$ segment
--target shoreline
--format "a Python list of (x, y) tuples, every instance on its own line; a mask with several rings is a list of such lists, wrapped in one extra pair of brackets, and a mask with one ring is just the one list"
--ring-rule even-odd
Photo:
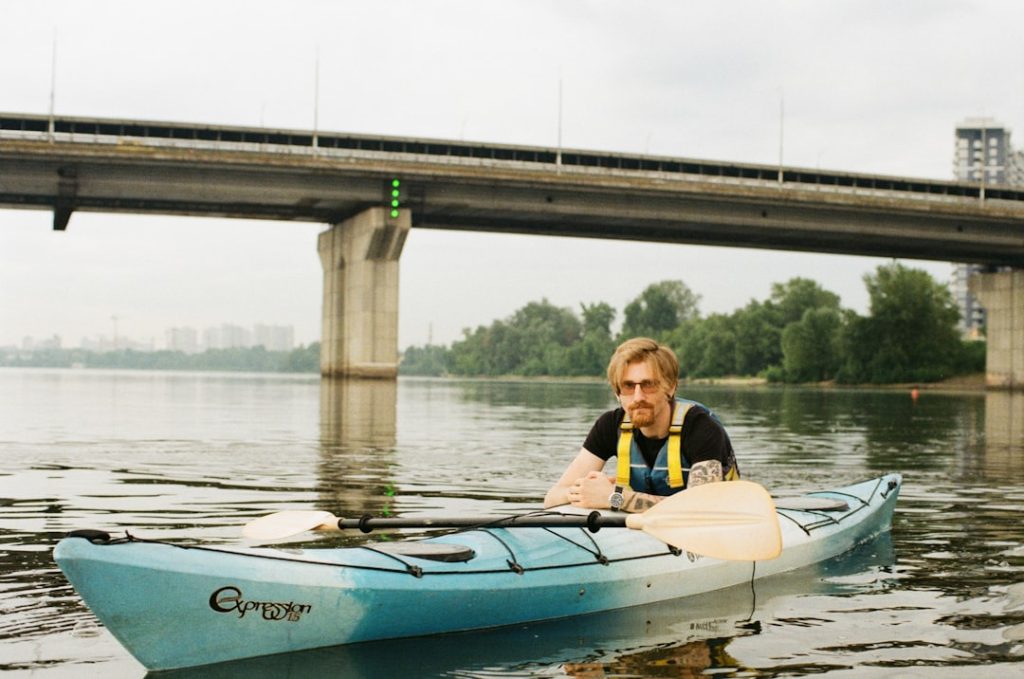
[[(680, 386), (733, 387), (737, 388), (780, 387), (839, 389), (913, 390), (933, 392), (983, 392), (987, 390), (985, 373), (973, 373), (935, 382), (872, 384), (838, 384), (834, 380), (819, 382), (788, 384), (779, 382), (769, 382), (765, 378), (732, 376), (706, 378), (680, 379)], [(188, 374), (253, 375), (313, 378), (322, 376), (312, 371), (293, 372), (288, 371), (212, 369), (146, 368), (123, 368), (103, 366), (0, 366), (0, 369), (5, 368), (17, 370), (73, 370), (77, 372), (141, 372)], [(546, 382), (600, 384), (607, 382), (604, 377), (590, 376), (552, 376), (548, 375), (528, 376), (509, 375), (505, 376), (471, 376), (447, 375), (435, 376), (398, 374), (401, 379), (439, 379), (520, 382)]]
[[(769, 382), (765, 378), (732, 376), (709, 378), (681, 378), (679, 383), (682, 388), (697, 386), (742, 388), (779, 387), (830, 389), (880, 390), (895, 391), (903, 390), (910, 391), (917, 387), (919, 392), (974, 393), (982, 393), (986, 391), (986, 373), (972, 373), (951, 378), (937, 382), (918, 382), (878, 384), (865, 383), (861, 384), (839, 384), (833, 380), (820, 382), (792, 384)], [(438, 379), (471, 380), (505, 382), (534, 382), (606, 384), (605, 378), (592, 376), (519, 376), (515, 375), (501, 376), (459, 376), (455, 375), (433, 376), (399, 375), (406, 379)]]
[(903, 390), (910, 391), (916, 388), (920, 392), (983, 392), (987, 390), (985, 373), (974, 373), (967, 375), (963, 375), (936, 382), (916, 382), (873, 384), (869, 383), (855, 384), (838, 384), (834, 380), (819, 382), (791, 384), (769, 382), (763, 378), (726, 377), (722, 378), (699, 378), (691, 380), (680, 380), (680, 384), (696, 386), (718, 386), (741, 387), (777, 386), (808, 387), (824, 389)]

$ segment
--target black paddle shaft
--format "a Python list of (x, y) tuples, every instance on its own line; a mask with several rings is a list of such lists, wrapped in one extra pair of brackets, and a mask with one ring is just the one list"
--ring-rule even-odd
[(474, 528), (497, 527), (584, 527), (595, 533), (602, 527), (625, 527), (627, 515), (605, 516), (596, 511), (586, 515), (564, 515), (560, 514), (480, 517), (437, 517), (383, 518), (365, 516), (358, 519), (339, 518), (337, 522), (338, 529), (357, 529), (365, 533), (378, 529), (413, 528)]

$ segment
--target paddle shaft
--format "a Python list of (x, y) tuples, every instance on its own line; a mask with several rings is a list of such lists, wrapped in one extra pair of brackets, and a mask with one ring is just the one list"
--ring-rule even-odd
[(338, 530), (357, 529), (365, 533), (377, 529), (414, 528), (463, 528), (486, 527), (584, 527), (594, 532), (603, 527), (625, 527), (627, 515), (605, 516), (597, 512), (592, 512), (587, 515), (541, 515), (478, 517), (428, 517), (390, 518), (364, 517), (357, 519), (338, 518), (337, 523)]
[(255, 519), (243, 527), (243, 535), (249, 539), (274, 540), (311, 530), (328, 531), (359, 530), (366, 533), (379, 529), (417, 528), (422, 529), (536, 527), (580, 527), (595, 532), (604, 527), (623, 527), (641, 531), (668, 545), (713, 558), (750, 561), (774, 558), (781, 552), (782, 542), (778, 516), (770, 496), (763, 487), (755, 483), (737, 480), (726, 483), (712, 483), (695, 486), (667, 497), (642, 513), (617, 513), (605, 515), (595, 511), (587, 515), (532, 512), (522, 515), (462, 517), (341, 518), (322, 510), (285, 510)]

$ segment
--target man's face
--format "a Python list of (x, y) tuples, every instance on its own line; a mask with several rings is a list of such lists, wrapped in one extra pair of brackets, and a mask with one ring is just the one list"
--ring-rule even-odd
[(622, 378), (619, 396), (620, 402), (628, 413), (633, 424), (638, 427), (646, 427), (654, 423), (657, 419), (669, 406), (669, 398), (656, 374), (645, 360), (627, 364)]

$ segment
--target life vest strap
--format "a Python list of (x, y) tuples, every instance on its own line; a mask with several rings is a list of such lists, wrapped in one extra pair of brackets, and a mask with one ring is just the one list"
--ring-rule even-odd
[(684, 484), (682, 464), (681, 446), (683, 422), (686, 414), (692, 406), (692, 403), (677, 403), (673, 411), (669, 432), (668, 445), (668, 478), (669, 486), (673, 488), (681, 488)]
[[(694, 403), (674, 403), (668, 438), (668, 478), (669, 486), (673, 488), (681, 488), (684, 484), (681, 448), (683, 422), (688, 411)], [(620, 425), (620, 432), (617, 449), (617, 462), (616, 485), (626, 487), (630, 482), (631, 457), (630, 453), (633, 436), (633, 425), (627, 411)]]
[(626, 412), (620, 425), (620, 434), (618, 442), (617, 455), (617, 465), (616, 486), (626, 487), (630, 485), (630, 453), (632, 438), (633, 427), (628, 412)]

